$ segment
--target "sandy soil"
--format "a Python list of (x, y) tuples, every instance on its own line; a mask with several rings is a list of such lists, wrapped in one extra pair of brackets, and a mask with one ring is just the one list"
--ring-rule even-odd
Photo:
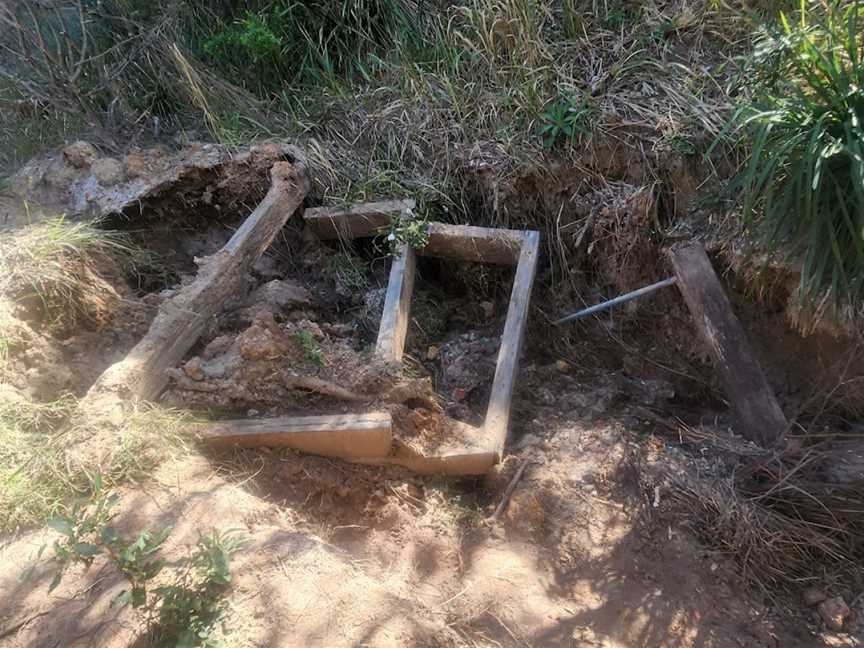
[[(461, 646), (733, 647), (855, 645), (854, 640), (817, 636), (811, 620), (762, 603), (757, 595), (741, 592), (732, 564), (703, 550), (683, 529), (652, 514), (652, 498), (641, 492), (633, 462), (641, 446), (617, 423), (589, 423), (563, 411), (552, 416), (543, 413), (526, 425), (501, 471), (480, 485), (426, 480), (391, 469), (363, 467), (286, 452), (255, 451), (208, 457), (192, 456), (164, 465), (147, 483), (123, 490), (119, 526), (126, 529), (174, 527), (165, 553), (179, 555), (210, 527), (241, 529), (249, 543), (232, 562), (233, 583), (223, 626), (225, 646)], [(18, 577), (52, 532), (40, 531), (6, 541), (0, 550), (1, 646), (140, 646), (145, 632), (131, 610), (108, 605), (123, 583), (110, 567), (98, 560), (88, 571), (71, 572), (53, 594), (46, 593), (51, 574), (43, 567), (26, 583)], [(485, 523), (521, 458), (532, 460), (504, 515), (491, 527)]]

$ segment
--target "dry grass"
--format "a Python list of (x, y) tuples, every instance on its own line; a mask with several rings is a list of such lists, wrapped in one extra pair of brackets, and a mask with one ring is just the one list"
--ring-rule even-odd
[(105, 276), (105, 270), (117, 271), (116, 259), (131, 259), (133, 249), (116, 233), (100, 228), (96, 222), (70, 222), (58, 217), (5, 234), (0, 239), (0, 295), (32, 311), (33, 319), (39, 320), (51, 328), (68, 328), (83, 320), (98, 324), (110, 314), (120, 297)]
[(705, 543), (728, 555), (738, 563), (745, 580), (771, 594), (787, 591), (789, 586), (802, 586), (826, 578), (845, 578), (856, 570), (864, 554), (864, 478), (839, 478), (836, 467), (844, 458), (849, 447), (838, 442), (794, 443), (785, 452), (773, 453), (733, 438), (681, 425), (678, 438), (685, 443), (697, 442), (704, 452), (724, 457), (724, 465), (735, 467), (723, 476), (700, 475), (687, 468), (665, 465), (662, 470), (672, 498), (676, 517), (685, 520)]
[[(86, 495), (97, 470), (107, 486), (144, 477), (161, 461), (188, 450), (189, 438), (186, 434), (192, 421), (191, 415), (182, 411), (142, 405), (127, 409), (122, 416), (111, 421), (87, 416), (79, 411), (77, 400), (68, 395), (48, 403), (32, 402), (0, 384), (0, 532), (11, 532), (39, 523), (64, 510), (77, 498)], [(102, 452), (89, 454), (90, 460), (80, 461), (79, 445), (97, 442)]]

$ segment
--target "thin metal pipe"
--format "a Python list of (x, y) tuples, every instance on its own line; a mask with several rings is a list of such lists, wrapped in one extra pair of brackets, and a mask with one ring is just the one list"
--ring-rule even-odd
[(579, 311), (554, 322), (554, 325), (560, 325), (607, 309), (620, 304), (625, 303), (658, 290), (675, 284), (677, 281), (677, 277), (671, 277), (656, 283), (625, 294), (604, 302)]

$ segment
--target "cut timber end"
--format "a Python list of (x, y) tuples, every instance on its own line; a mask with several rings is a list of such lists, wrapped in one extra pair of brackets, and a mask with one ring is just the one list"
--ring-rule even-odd
[(372, 237), (386, 232), (393, 217), (412, 212), (415, 207), (415, 201), (408, 199), (403, 200), (387, 201), (360, 204), (347, 209), (343, 208), (323, 207), (307, 209), (303, 216), (306, 226), (305, 238), (316, 237), (321, 240)]
[(264, 199), (218, 252), (201, 260), (195, 281), (179, 290), (177, 295), (163, 304), (146, 334), (123, 360), (109, 367), (97, 380), (88, 392), (85, 400), (98, 400), (108, 396), (120, 399), (154, 399), (167, 383), (166, 370), (176, 365), (195, 343), (207, 323), (219, 313), (226, 299), (235, 294), (249, 268), (263, 253), (308, 192), (309, 181), (302, 169), (285, 162), (276, 162), (271, 171), (272, 185)]
[(525, 239), (521, 249), (503, 333), (498, 354), (497, 363), (484, 425), (485, 437), (490, 438), (495, 453), (499, 459), (502, 457), (508, 434), (512, 394), (518, 370), (518, 363), (527, 322), (531, 294), (537, 266), (539, 251), (539, 233), (534, 231), (525, 232)]
[(211, 445), (252, 447), (267, 446), (287, 447), (312, 454), (347, 459), (361, 459), (387, 456), (391, 450), (392, 440), (392, 422), (390, 414), (385, 411), (353, 415), (293, 417), (221, 421), (205, 428), (200, 434), (201, 440)]
[(756, 360), (743, 328), (734, 312), (702, 245), (694, 244), (672, 249), (669, 253), (681, 291), (701, 337), (708, 346), (725, 391), (742, 427), (742, 434), (749, 439), (766, 447), (773, 445), (785, 432), (788, 424), (772, 390)]
[(410, 306), (414, 283), (416, 267), (416, 252), (409, 246), (402, 244), (393, 259), (376, 345), (376, 354), (385, 361), (400, 362), (403, 356), (409, 321)]

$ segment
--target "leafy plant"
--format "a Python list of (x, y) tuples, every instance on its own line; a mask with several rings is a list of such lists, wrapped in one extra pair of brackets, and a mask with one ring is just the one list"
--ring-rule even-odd
[(404, 244), (416, 249), (420, 249), (426, 246), (429, 240), (429, 225), (427, 220), (423, 218), (417, 218), (412, 212), (403, 212), (397, 217), (392, 219), (389, 232), (387, 239), (394, 251), (400, 245)]
[(827, 293), (833, 302), (845, 298), (858, 303), (864, 295), (864, 107), (864, 65), (862, 61), (862, 31), (864, 12), (861, 3), (832, 1), (812, 10), (802, 1), (798, 21), (781, 13), (781, 27), (768, 31), (756, 52), (753, 75), (758, 79), (753, 100), (735, 112), (730, 128), (740, 129), (750, 137), (752, 147), (749, 160), (731, 188), (743, 192), (743, 213), (746, 225), (769, 250), (802, 259), (800, 294), (812, 303)]
[(293, 335), (307, 359), (319, 366), (323, 365), (324, 357), (322, 351), (311, 332), (303, 328), (298, 328)]
[(207, 646), (214, 625), (223, 612), (221, 598), (231, 581), (229, 562), (231, 555), (241, 548), (242, 542), (236, 533), (213, 531), (200, 537), (190, 557), (171, 562), (173, 572), (167, 583), (156, 587), (149, 586), (169, 564), (161, 553), (171, 531), (170, 526), (157, 532), (142, 529), (131, 541), (124, 538), (116, 528), (110, 525), (119, 496), (102, 492), (101, 477), (97, 474), (93, 484), (94, 496), (89, 503), (75, 505), (68, 514), (51, 519), (48, 524), (62, 536), (54, 542), (53, 562), (58, 566), (48, 590), (53, 591), (60, 583), (69, 566), (73, 564), (90, 565), (101, 556), (112, 562), (130, 585), (115, 598), (115, 603), (142, 609), (152, 637), (160, 644), (181, 647)]
[(590, 136), (591, 132), (590, 121), (596, 112), (586, 96), (578, 104), (571, 98), (562, 97), (555, 101), (542, 113), (540, 131), (545, 146), (551, 149), (560, 139), (572, 144), (579, 135)]

